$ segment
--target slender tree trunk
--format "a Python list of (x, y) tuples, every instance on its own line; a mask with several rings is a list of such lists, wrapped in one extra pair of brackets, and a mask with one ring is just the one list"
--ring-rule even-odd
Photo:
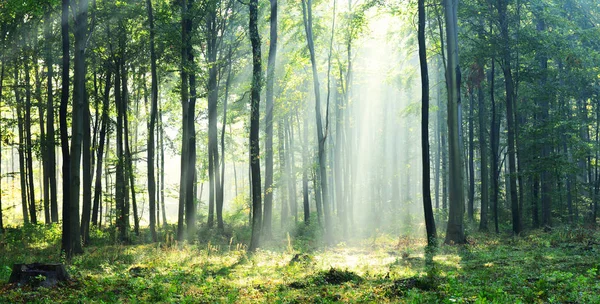
[(187, 176), (189, 172), (188, 167), (188, 147), (187, 140), (189, 131), (188, 127), (189, 105), (189, 78), (188, 71), (189, 67), (187, 46), (188, 48), (188, 30), (187, 32), (188, 9), (187, 0), (181, 0), (181, 21), (182, 35), (181, 39), (182, 43), (181, 48), (181, 73), (180, 71), (181, 89), (182, 119), (182, 137), (181, 166), (178, 215), (177, 230), (177, 240), (181, 242), (185, 239), (184, 219), (186, 203), (186, 191), (190, 191), (193, 189), (186, 189), (187, 185)]
[[(484, 93), (480, 82), (477, 87), (478, 103), (479, 133), (479, 139), (478, 137), (480, 154), (481, 186), (480, 190), (481, 194), (480, 220), (479, 231), (488, 231), (488, 220), (489, 198), (489, 183), (488, 160), (488, 151), (486, 143), (486, 127), (485, 121), (487, 114), (484, 103)], [(480, 63), (480, 68), (483, 68)]]
[(502, 55), (502, 67), (505, 80), (506, 96), (507, 125), (508, 157), (510, 191), (511, 211), (512, 211), (513, 233), (518, 234), (521, 232), (520, 215), (517, 189), (515, 147), (515, 123), (514, 119), (515, 115), (514, 104), (514, 84), (512, 71), (508, 25), (507, 4), (507, 0), (497, 0), (497, 8), (499, 17), (501, 38), (503, 42)]
[(107, 142), (107, 135), (109, 124), (109, 103), (112, 73), (109, 67), (107, 72), (104, 90), (102, 111), (100, 133), (97, 154), (96, 176), (95, 181), (93, 206), (92, 211), (92, 225), (99, 226), (98, 217), (102, 214), (99, 210), (101, 204), (102, 194), (102, 171), (104, 150), (105, 142)]
[(160, 198), (162, 211), (163, 221), (163, 228), (167, 228), (167, 223), (166, 214), (164, 189), (165, 187), (165, 172), (164, 149), (164, 135), (162, 113), (162, 109), (159, 102), (159, 114), (158, 118), (159, 134), (160, 159)]
[(51, 220), (54, 224), (58, 222), (57, 186), (56, 175), (55, 135), (54, 118), (53, 79), (54, 75), (53, 66), (53, 56), (51, 40), (52, 38), (51, 14), (48, 12), (44, 32), (46, 44), (45, 55), (46, 55), (47, 75), (47, 92), (46, 113), (47, 117), (46, 122), (46, 142), (47, 170), (48, 184), (49, 182)]
[(116, 224), (120, 242), (127, 242), (129, 239), (129, 210), (127, 200), (127, 191), (125, 167), (126, 166), (123, 135), (124, 125), (125, 108), (123, 99), (121, 95), (122, 91), (121, 82), (122, 82), (120, 65), (122, 58), (117, 58), (115, 66), (115, 81), (114, 88), (115, 102), (117, 109), (116, 142), (116, 152), (117, 158), (115, 184), (116, 218)]
[[(225, 170), (225, 132), (227, 124), (227, 110), (229, 94), (230, 84), (231, 86), (232, 68), (232, 63), (231, 58), (233, 55), (233, 51), (231, 45), (228, 54), (228, 71), (226, 80), (225, 91), (225, 95), (223, 103), (223, 118), (221, 134), (221, 151), (222, 155), (221, 162), (221, 178), (219, 190), (219, 194), (222, 199), (224, 196)], [(223, 229), (223, 225), (222, 216), (221, 217), (220, 228)]]
[(492, 57), (491, 69), (489, 77), (490, 81), (491, 118), (491, 132), (490, 141), (492, 160), (490, 175), (491, 173), (492, 189), (492, 199), (491, 199), (494, 216), (494, 224), (495, 232), (499, 233), (498, 218), (499, 188), (499, 176), (500, 172), (499, 163), (499, 145), (500, 123), (500, 118), (496, 111), (496, 105), (494, 93), (495, 75), (495, 61)]
[(18, 152), (19, 166), (19, 176), (21, 191), (20, 190), (21, 196), (22, 213), (24, 224), (28, 224), (30, 223), (29, 219), (27, 193), (26, 170), (25, 158), (24, 149), (24, 132), (23, 128), (24, 124), (23, 122), (22, 105), (22, 98), (20, 92), (19, 85), (19, 75), (18, 68), (14, 68), (14, 83), (18, 85), (14, 85), (14, 92), (16, 104), (17, 120), (18, 126), (19, 142), (17, 148)]
[[(48, 159), (47, 152), (48, 148), (46, 143), (47, 137), (45, 128), (46, 126), (44, 118), (44, 104), (42, 98), (42, 83), (36, 58), (33, 58), (35, 78), (35, 99), (38, 105), (40, 137), (40, 149), (42, 168), (41, 181), (43, 197), (44, 217), (44, 221), (47, 225), (51, 223), (50, 206), (49, 180), (48, 173), (49, 170), (48, 165)], [(36, 43), (36, 39), (34, 39), (34, 43)]]
[(219, 182), (219, 157), (217, 131), (217, 121), (218, 85), (217, 79), (218, 75), (217, 62), (217, 34), (216, 29), (217, 27), (215, 2), (210, 1), (206, 21), (206, 27), (208, 32), (207, 37), (207, 59), (209, 67), (209, 75), (207, 84), (208, 96), (208, 146), (209, 168), (209, 211), (208, 226), (212, 228), (213, 224), (215, 211), (216, 210), (218, 226), (221, 227), (219, 224), (219, 217), (222, 211), (219, 206), (219, 192), (220, 187)]
[[(551, 225), (551, 199), (552, 191), (551, 172), (545, 167), (543, 167), (541, 175), (541, 192), (542, 226)], [(547, 92), (542, 88), (545, 88), (547, 80), (548, 58), (541, 54), (537, 59), (538, 59), (541, 71), (542, 71), (542, 78), (540, 82), (540, 87), (542, 90), (543, 95), (539, 97), (539, 101), (541, 112), (541, 122), (544, 129), (550, 123), (549, 118), (549, 98), (551, 97), (543, 93)], [(543, 162), (550, 156), (551, 150), (550, 140), (545, 140), (541, 149), (541, 158)], [(542, 32), (546, 30), (545, 22), (541, 19), (538, 19), (536, 26), (537, 31)], [(533, 223), (537, 225), (537, 213), (535, 217), (536, 222)], [(537, 212), (537, 207), (535, 211)]]
[(59, 113), (60, 135), (61, 141), (63, 186), (62, 188), (63, 196), (63, 217), (62, 234), (61, 251), (65, 252), (68, 256), (72, 256), (74, 249), (74, 237), (71, 232), (70, 228), (73, 224), (73, 220), (78, 220), (78, 216), (74, 219), (71, 218), (69, 213), (71, 208), (70, 191), (70, 161), (68, 135), (67, 114), (67, 110), (69, 99), (69, 86), (70, 58), (69, 49), (70, 45), (69, 38), (69, 14), (70, 0), (62, 0), (61, 28), (62, 46), (62, 73), (61, 77), (62, 81), (61, 98)]
[(92, 179), (93, 173), (91, 143), (90, 119), (89, 102), (88, 94), (86, 92), (85, 97), (87, 106), (83, 110), (83, 136), (82, 141), (83, 149), (82, 153), (83, 195), (81, 222), (81, 234), (83, 243), (85, 244), (89, 243), (89, 234), (92, 205)]
[(148, 15), (148, 19), (150, 31), (150, 39), (151, 81), (151, 100), (150, 123), (148, 130), (147, 149), (147, 160), (149, 207), (150, 216), (149, 216), (151, 237), (153, 242), (157, 242), (156, 225), (156, 192), (155, 169), (154, 157), (155, 151), (155, 131), (157, 115), (158, 93), (158, 84), (156, 63), (155, 42), (155, 34), (152, 1), (148, 0), (146, 2)]
[(308, 184), (308, 171), (310, 167), (309, 163), (308, 146), (308, 119), (305, 117), (303, 120), (303, 135), (302, 154), (303, 176), (302, 174), (303, 194), (304, 220), (304, 224), (308, 225), (310, 220), (310, 206)]
[(464, 228), (463, 223), (464, 208), (463, 171), (463, 155), (460, 140), (460, 109), (461, 105), (460, 94), (460, 82), (461, 84), (460, 68), (458, 60), (458, 38), (457, 15), (458, 0), (446, 0), (445, 5), (446, 31), (448, 55), (447, 75), (448, 91), (448, 110), (449, 170), (449, 215), (445, 242), (450, 243), (461, 244), (465, 242)]
[(72, 135), (70, 151), (71, 162), (70, 171), (70, 205), (65, 214), (70, 218), (70, 226), (66, 227), (71, 231), (71, 251), (65, 250), (68, 258), (75, 254), (82, 253), (80, 232), (79, 217), (80, 174), (81, 170), (80, 163), (81, 159), (84, 116), (84, 111), (89, 108), (87, 103), (85, 86), (86, 80), (86, 73), (85, 54), (87, 34), (87, 18), (88, 0), (79, 0), (76, 12), (75, 25), (75, 32), (74, 76), (73, 97), (72, 124)]
[[(185, 140), (188, 146), (187, 151), (187, 162), (186, 187), (186, 207), (185, 205), (186, 216), (187, 234), (188, 240), (193, 241), (196, 235), (196, 213), (195, 194), (197, 189), (196, 184), (196, 144), (195, 121), (196, 83), (196, 79), (193, 49), (191, 42), (192, 32), (192, 20), (190, 15), (186, 15), (185, 25), (187, 33), (186, 48), (188, 58), (187, 61), (191, 68), (189, 75), (189, 94), (187, 124), (188, 136)], [(194, 4), (194, 0), (188, 0), (188, 14), (192, 11)], [(219, 223), (221, 228), (223, 225), (221, 216)], [(221, 199), (221, 210), (222, 208), (222, 197)]]
[(331, 243), (333, 240), (333, 234), (330, 213), (331, 212), (328, 195), (327, 160), (327, 155), (325, 149), (325, 142), (327, 134), (327, 122), (324, 130), (321, 114), (321, 108), (320, 87), (313, 39), (312, 8), (312, 0), (302, 0), (302, 6), (304, 25), (311, 61), (315, 99), (316, 126), (317, 131), (319, 170), (322, 197), (324, 221), (325, 223), (325, 231), (327, 243)]
[(472, 87), (469, 93), (469, 101), (470, 99), (469, 107), (468, 130), (468, 143), (469, 155), (468, 160), (469, 182), (468, 206), (468, 210), (467, 214), (470, 221), (474, 221), (474, 211), (475, 189), (475, 180), (474, 157), (474, 111), (475, 103), (474, 101), (475, 97)]
[(421, 114), (421, 133), (422, 165), (423, 169), (422, 182), (423, 204), (428, 244), (428, 246), (436, 246), (436, 229), (432, 206), (430, 183), (430, 165), (429, 142), (429, 80), (426, 50), (425, 31), (426, 13), (425, 11), (424, 0), (418, 0), (418, 34), (419, 54), (421, 78), (422, 103)]
[(252, 233), (249, 251), (255, 251), (259, 246), (262, 222), (261, 186), (259, 148), (259, 126), (260, 118), (259, 114), (260, 104), (260, 95), (262, 79), (260, 36), (258, 29), (258, 0), (250, 0), (249, 7), (249, 34), (252, 46), (253, 62), (253, 72), (251, 92), (251, 99), (250, 134), (249, 138), (250, 148), (250, 156), (252, 195)]
[(277, 130), (278, 134), (278, 150), (280, 170), (279, 189), (281, 200), (281, 212), (280, 216), (281, 222), (281, 228), (283, 229), (288, 220), (288, 201), (286, 196), (287, 178), (289, 178), (287, 175), (286, 152), (285, 147), (286, 145), (284, 139), (284, 125), (283, 121), (279, 121)]
[[(125, 44), (123, 40), (122, 49), (121, 75), (122, 79), (121, 83), (122, 87), (122, 97), (123, 125), (124, 158), (125, 164), (125, 182), (131, 191), (131, 207), (133, 212), (134, 230), (135, 235), (139, 235), (139, 220), (136, 196), (134, 174), (130, 144), (128, 111), (129, 107), (128, 78), (128, 74), (125, 62)], [(126, 190), (125, 195), (126, 208), (129, 209), (129, 202)]]
[(272, 214), (273, 202), (273, 102), (275, 67), (277, 47), (277, 15), (278, 5), (277, 0), (270, 0), (271, 7), (270, 14), (270, 29), (269, 50), (267, 68), (266, 91), (265, 142), (265, 174), (264, 205), (263, 228), (263, 234), (267, 240), (271, 237)]
[[(30, 51), (29, 47), (26, 47), (25, 56), (23, 60), (25, 79), (25, 102), (24, 125), (25, 149), (25, 154), (28, 186), (29, 204), (29, 208), (30, 220), (32, 224), (37, 224), (37, 211), (33, 170), (32, 140), (31, 123), (31, 86), (29, 62), (29, 58), (26, 54)], [(27, 33), (25, 36), (25, 43), (28, 43)]]

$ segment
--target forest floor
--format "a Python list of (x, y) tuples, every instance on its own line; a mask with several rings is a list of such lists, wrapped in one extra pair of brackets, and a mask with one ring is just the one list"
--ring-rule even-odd
[[(0, 238), (0, 303), (292, 303), (508, 303), (600, 303), (600, 232), (581, 228), (556, 228), (552, 232), (532, 231), (520, 237), (499, 236), (490, 234), (471, 234), (465, 246), (439, 246), (431, 263), (425, 263), (424, 240), (392, 237), (384, 234), (347, 244), (342, 243), (323, 249), (312, 249), (305, 243), (285, 238), (280, 241), (279, 249), (261, 250), (251, 255), (231, 239), (220, 245), (185, 245), (167, 244), (112, 245), (99, 241), (85, 248), (85, 254), (75, 257), (66, 267), (73, 280), (51, 288), (20, 287), (7, 283), (13, 263), (59, 262), (60, 229), (39, 227), (15, 229)], [(107, 238), (97, 231), (94, 238)]]

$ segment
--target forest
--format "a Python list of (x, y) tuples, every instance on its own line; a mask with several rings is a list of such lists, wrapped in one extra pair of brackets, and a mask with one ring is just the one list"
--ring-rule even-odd
[(600, 231), (597, 226), (600, 188), (600, 1), (588, 0), (0, 0), (0, 303), (600, 303)]

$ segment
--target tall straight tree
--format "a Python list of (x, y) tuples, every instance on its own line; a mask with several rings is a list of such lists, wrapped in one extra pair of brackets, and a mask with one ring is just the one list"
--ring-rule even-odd
[(185, 30), (187, 33), (186, 47), (187, 55), (187, 62), (190, 68), (188, 75), (189, 79), (189, 96), (187, 108), (188, 114), (186, 124), (188, 132), (185, 141), (187, 148), (187, 163), (186, 170), (188, 170), (185, 182), (186, 195), (185, 200), (187, 235), (189, 240), (194, 240), (196, 229), (196, 206), (194, 197), (196, 192), (195, 182), (196, 180), (196, 144), (195, 121), (196, 85), (196, 77), (194, 59), (194, 52), (191, 40), (193, 27), (192, 16), (192, 10), (194, 6), (194, 0), (188, 0), (188, 13), (185, 19)]
[(260, 105), (260, 95), (262, 79), (261, 75), (262, 67), (260, 36), (258, 29), (258, 0), (250, 0), (249, 5), (249, 33), (252, 49), (252, 62), (253, 68), (251, 89), (250, 120), (250, 135), (249, 133), (250, 155), (251, 186), (252, 200), (252, 231), (251, 242), (249, 248), (250, 251), (255, 251), (259, 246), (262, 222), (261, 183), (259, 137), (259, 127), (260, 117), (259, 113)]
[(52, 34), (52, 25), (50, 9), (49, 8), (46, 18), (46, 22), (44, 32), (46, 46), (45, 51), (47, 70), (47, 92), (46, 113), (47, 117), (46, 122), (46, 138), (45, 142), (46, 146), (47, 160), (48, 167), (46, 168), (50, 194), (50, 208), (51, 220), (54, 224), (58, 222), (57, 186), (56, 177), (55, 135), (54, 118), (53, 79), (54, 72), (53, 67)]
[(189, 131), (187, 125), (189, 113), (188, 101), (189, 99), (189, 95), (188, 56), (187, 48), (188, 46), (188, 34), (187, 27), (188, 9), (187, 0), (183, 0), (181, 3), (181, 28), (182, 32), (181, 39), (181, 65), (180, 69), (181, 91), (182, 117), (182, 140), (181, 165), (179, 199), (178, 219), (177, 230), (177, 237), (178, 241), (183, 241), (185, 237), (185, 231), (184, 224), (185, 218), (186, 196), (187, 176), (189, 172), (187, 169), (188, 148), (187, 141)]
[(463, 244), (466, 241), (464, 233), (463, 217), (464, 211), (464, 193), (463, 184), (464, 180), (463, 165), (463, 152), (461, 147), (459, 127), (460, 121), (460, 105), (461, 101), (460, 96), (460, 68), (458, 60), (458, 37), (457, 14), (458, 0), (444, 0), (446, 30), (447, 52), (447, 60), (446, 77), (448, 93), (448, 115), (449, 169), (449, 213), (445, 243)]
[(273, 104), (275, 67), (277, 48), (277, 20), (278, 0), (270, 0), (271, 9), (270, 22), (270, 31), (269, 50), (267, 68), (266, 91), (265, 142), (265, 174), (264, 205), (263, 228), (263, 233), (266, 238), (270, 238), (271, 234), (273, 199)]
[(208, 95), (208, 127), (209, 187), (209, 205), (208, 226), (212, 228), (214, 221), (214, 212), (216, 206), (218, 226), (222, 229), (222, 207), (218, 206), (222, 203), (222, 198), (219, 190), (220, 186), (219, 169), (219, 157), (217, 133), (217, 123), (218, 85), (218, 70), (217, 63), (218, 51), (217, 10), (218, 2), (213, 0), (207, 1), (207, 10), (205, 19), (207, 35), (206, 40), (207, 47), (206, 56), (209, 72), (207, 85)]
[(507, 130), (508, 152), (509, 186), (512, 217), (512, 232), (518, 235), (521, 231), (519, 204), (517, 192), (516, 162), (515, 153), (515, 120), (514, 99), (515, 95), (514, 86), (514, 82), (512, 72), (512, 66), (509, 31), (508, 26), (508, 14), (507, 10), (508, 4), (508, 0), (497, 0), (497, 8), (500, 27), (500, 35), (502, 47), (501, 50), (501, 65), (504, 76), (506, 93), (506, 108)]
[[(82, 148), (83, 124), (83, 112), (87, 105), (85, 94), (85, 79), (86, 75), (85, 56), (85, 52), (87, 36), (87, 22), (88, 0), (81, 0), (75, 5), (73, 11), (75, 15), (74, 22), (75, 40), (74, 77), (73, 98), (72, 121), (72, 136), (70, 150), (69, 171), (65, 173), (69, 176), (68, 189), (69, 194), (63, 204), (63, 221), (68, 223), (63, 225), (63, 247), (68, 259), (74, 255), (82, 252), (80, 236), (79, 215), (80, 173), (81, 169), (80, 164)], [(69, 3), (65, 0), (63, 3), (63, 26), (68, 26), (68, 15)], [(63, 79), (63, 85), (68, 85), (68, 70), (63, 72), (63, 77), (67, 76), (67, 80)], [(68, 48), (68, 43), (64, 45), (65, 41), (63, 36), (63, 56), (65, 55), (64, 48)], [(64, 128), (66, 133), (66, 117), (62, 117), (61, 120), (64, 118)], [(61, 139), (66, 140), (66, 134), (63, 139), (61, 133)], [(68, 35), (68, 30), (62, 33)], [(66, 115), (66, 105), (64, 105), (65, 114)], [(63, 106), (61, 103), (61, 112)], [(62, 59), (64, 64), (65, 58)]]
[(421, 141), (423, 174), (422, 178), (423, 204), (428, 244), (430, 246), (435, 246), (436, 233), (435, 222), (433, 213), (430, 184), (430, 164), (429, 141), (429, 79), (427, 61), (425, 33), (425, 24), (426, 18), (424, 0), (418, 0), (418, 33), (419, 55), (421, 78), (422, 103), (421, 114)]
[(68, 135), (67, 115), (67, 111), (69, 96), (70, 53), (69, 49), (70, 45), (69, 32), (69, 14), (70, 0), (62, 0), (61, 21), (62, 52), (61, 99), (59, 112), (60, 134), (61, 141), (63, 186), (62, 185), (63, 199), (63, 213), (62, 236), (62, 241), (61, 250), (70, 256), (73, 252), (76, 245), (73, 241), (70, 228), (72, 219), (69, 215), (70, 205), (70, 161)]
[(306, 35), (307, 45), (309, 50), (312, 70), (313, 82), (315, 98), (315, 108), (318, 148), (318, 160), (319, 162), (318, 171), (321, 189), (326, 238), (328, 242), (332, 241), (332, 228), (330, 214), (330, 209), (328, 195), (327, 162), (326, 158), (327, 156), (325, 149), (325, 141), (327, 134), (324, 132), (323, 127), (321, 111), (321, 105), (320, 88), (313, 36), (312, 0), (302, 0), (303, 23)]
[(155, 169), (154, 157), (155, 151), (155, 130), (157, 117), (158, 97), (158, 85), (156, 64), (155, 39), (155, 35), (154, 20), (152, 2), (151, 0), (146, 1), (147, 6), (150, 35), (149, 46), (150, 46), (151, 82), (151, 102), (150, 123), (148, 131), (147, 148), (148, 191), (149, 197), (149, 212), (150, 228), (152, 239), (155, 243), (157, 240), (156, 227), (156, 192)]
[(91, 221), (93, 225), (98, 226), (99, 222), (98, 220), (102, 215), (99, 211), (101, 203), (102, 193), (102, 170), (103, 158), (105, 151), (105, 146), (109, 125), (109, 102), (112, 72), (109, 63), (106, 66), (106, 78), (104, 88), (103, 101), (101, 118), (100, 134), (98, 142), (96, 171), (93, 206), (92, 211), (92, 217)]

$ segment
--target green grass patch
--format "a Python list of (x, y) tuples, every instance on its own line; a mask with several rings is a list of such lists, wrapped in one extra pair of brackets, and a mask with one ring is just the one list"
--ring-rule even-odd
[(107, 235), (95, 231), (96, 241), (66, 265), (73, 281), (48, 289), (6, 284), (13, 263), (62, 262), (58, 227), (34, 226), (25, 231), (14, 229), (4, 234), (0, 258), (0, 303), (309, 303), (596, 303), (600, 303), (600, 235), (597, 231), (580, 228), (558, 228), (550, 232), (534, 231), (520, 237), (474, 234), (469, 237), (469, 244), (462, 246), (440, 246), (428, 264), (424, 251), (424, 239), (400, 238), (382, 234), (369, 238), (322, 248), (305, 237), (282, 236), (254, 254), (247, 254), (244, 246), (236, 241), (237, 235), (233, 227), (227, 236), (219, 236), (208, 230), (200, 232), (205, 241), (194, 244), (157, 244), (111, 245), (101, 239)]

